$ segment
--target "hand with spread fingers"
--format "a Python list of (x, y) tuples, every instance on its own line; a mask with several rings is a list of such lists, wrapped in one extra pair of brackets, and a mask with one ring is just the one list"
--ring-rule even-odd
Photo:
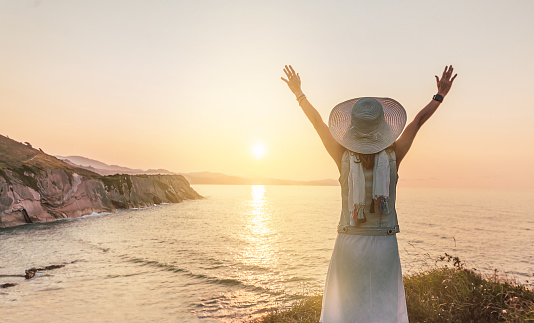
[(295, 71), (291, 65), (285, 65), (284, 72), (287, 78), (282, 77), (281, 79), (286, 83), (292, 92), (294, 94), (299, 105), (317, 132), (326, 149), (335, 162), (339, 169), (341, 169), (341, 161), (345, 148), (336, 141), (332, 135), (328, 127), (323, 120), (320, 114), (313, 106), (302, 91), (301, 86), (301, 82), (299, 74), (295, 72)]
[(301, 82), (299, 74), (295, 72), (291, 65), (285, 65), (284, 71), (287, 77), (287, 79), (286, 79), (282, 77), (281, 78), (289, 87), (292, 92), (297, 96), (298, 96), (303, 93), (302, 92), (301, 87)]
[(441, 79), (436, 75), (436, 78), (438, 90), (438, 94), (444, 97), (446, 96), (450, 89), (455, 78), (456, 78), (457, 74), (456, 74), (451, 78), (453, 72), (453, 68), (451, 64), (450, 66), (446, 66), (443, 72)]
[(438, 92), (422, 110), (416, 115), (414, 119), (406, 128), (396, 142), (396, 146), (395, 150), (397, 163), (397, 168), (400, 163), (408, 152), (419, 130), (426, 121), (431, 117), (441, 104), (443, 102), (443, 98), (447, 95), (457, 74), (453, 74), (453, 67), (451, 65), (445, 67), (441, 78), (435, 76), (437, 84)]

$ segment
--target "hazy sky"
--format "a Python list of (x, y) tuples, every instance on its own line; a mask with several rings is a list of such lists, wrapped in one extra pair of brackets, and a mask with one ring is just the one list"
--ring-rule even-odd
[[(28, 141), (52, 155), (79, 155), (134, 168), (165, 168), (176, 172), (213, 171), (234, 175), (302, 179), (338, 178), (337, 169), (287, 87), (280, 79), (284, 64), (292, 64), (301, 75), (304, 91), (326, 121), (332, 108), (341, 101), (360, 96), (382, 96), (395, 98), (407, 109), (409, 122), (436, 92), (434, 74), (440, 74), (446, 64), (452, 64), (459, 75), (443, 105), (421, 130), (400, 171), (401, 185), (427, 186), (533, 188), (534, 90), (534, 1), (170, 1), (48, 1), (0, 0), (0, 133), (20, 141)], [(250, 149), (259, 140), (267, 147), (266, 155), (257, 161)]]

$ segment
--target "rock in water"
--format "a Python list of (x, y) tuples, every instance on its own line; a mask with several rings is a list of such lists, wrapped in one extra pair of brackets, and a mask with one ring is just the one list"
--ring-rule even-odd
[(25, 279), (30, 279), (34, 277), (36, 272), (37, 272), (37, 269), (35, 268), (30, 268), (32, 269), (25, 270)]

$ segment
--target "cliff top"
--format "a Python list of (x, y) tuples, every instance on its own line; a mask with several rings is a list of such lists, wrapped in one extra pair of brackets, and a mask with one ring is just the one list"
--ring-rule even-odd
[(78, 173), (88, 177), (99, 177), (99, 175), (88, 170), (70, 165), (54, 157), (43, 152), (42, 150), (33, 148), (30, 143), (21, 143), (4, 136), (0, 135), (0, 171), (3, 169), (18, 170), (25, 169), (30, 171), (36, 169), (40, 170), (49, 169), (63, 169)]

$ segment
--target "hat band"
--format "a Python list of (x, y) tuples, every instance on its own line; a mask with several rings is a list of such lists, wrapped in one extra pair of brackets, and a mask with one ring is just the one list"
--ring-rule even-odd
[(358, 137), (362, 138), (375, 140), (379, 140), (379, 139), (381, 135), (379, 133), (376, 133), (372, 134), (362, 134), (364, 135), (358, 134)]
[(350, 131), (354, 133), (354, 135), (360, 138), (363, 138), (377, 140), (381, 137), (381, 134), (378, 132), (379, 128), (375, 128), (372, 132), (365, 133), (361, 133), (353, 124), (350, 128)]

